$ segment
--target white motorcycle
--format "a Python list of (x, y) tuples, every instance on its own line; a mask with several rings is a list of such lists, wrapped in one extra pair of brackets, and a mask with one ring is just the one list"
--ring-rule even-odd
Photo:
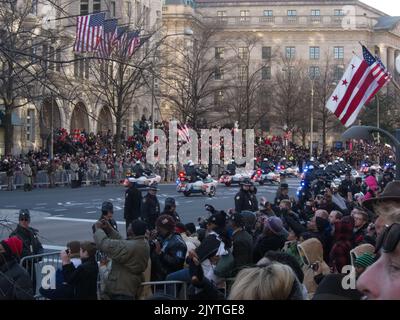
[(181, 172), (177, 181), (177, 192), (181, 192), (187, 197), (193, 194), (199, 194), (206, 195), (213, 198), (216, 194), (216, 190), (218, 181), (212, 179), (210, 175), (209, 175), (204, 179), (193, 182), (189, 182), (184, 173)]

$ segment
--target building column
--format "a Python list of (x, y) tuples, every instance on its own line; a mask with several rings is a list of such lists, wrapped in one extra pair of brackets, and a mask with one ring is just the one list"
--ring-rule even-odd
[(386, 65), (390, 72), (393, 73), (395, 68), (395, 54), (394, 49), (389, 47), (387, 50), (387, 65)]

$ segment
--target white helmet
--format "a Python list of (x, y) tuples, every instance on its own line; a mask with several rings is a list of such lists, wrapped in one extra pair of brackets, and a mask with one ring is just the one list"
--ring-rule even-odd
[(344, 162), (344, 159), (342, 158), (339, 159), (340, 162)]
[(365, 158), (365, 159), (369, 159), (369, 158), (368, 154)]
[(319, 168), (324, 169), (325, 167), (322, 163), (321, 165), (320, 163)]
[(314, 168), (313, 164), (312, 166), (311, 164), (308, 168), (311, 170), (315, 169)]
[(284, 157), (281, 159), (284, 161), (287, 159)]
[(328, 166), (333, 165), (331, 161), (330, 163), (329, 161)]
[(315, 159), (316, 158), (312, 157), (311, 156), (310, 161), (315, 161)]
[(137, 163), (135, 164), (141, 164), (140, 160), (139, 160), (135, 162)]
[(268, 161), (268, 158), (264, 158), (263, 161)]
[(393, 156), (391, 155), (390, 154), (389, 159), (393, 159)]
[(193, 164), (192, 160), (188, 160), (187, 164), (189, 165)]
[(232, 159), (230, 161), (231, 164), (235, 163), (235, 161), (236, 160)]
[(334, 161), (335, 165), (336, 164), (340, 162), (337, 160)]

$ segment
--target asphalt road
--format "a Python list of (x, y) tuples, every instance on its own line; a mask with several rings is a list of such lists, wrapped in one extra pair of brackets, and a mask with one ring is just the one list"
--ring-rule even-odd
[[(121, 232), (125, 235), (125, 223), (123, 218), (124, 196), (125, 187), (109, 185), (105, 187), (92, 186), (75, 189), (60, 187), (53, 189), (36, 189), (31, 192), (25, 192), (21, 190), (11, 191), (0, 191), (0, 221), (7, 218), (7, 226), (0, 226), (0, 240), (8, 236), (10, 229), (14, 228), (17, 222), (19, 209), (26, 208), (30, 210), (32, 218), (31, 226), (39, 230), (42, 243), (53, 249), (64, 246), (70, 240), (92, 240), (92, 233), (91, 226), (100, 216), (101, 202), (108, 200), (114, 204), (114, 217)], [(234, 207), (234, 196), (238, 190), (238, 186), (228, 187), (219, 184), (215, 198), (210, 198), (203, 196), (195, 195), (188, 197), (176, 192), (176, 185), (159, 185), (160, 190), (158, 196), (162, 210), (164, 206), (164, 202), (167, 197), (174, 197), (177, 203), (177, 211), (180, 215), (184, 223), (192, 222), (196, 223), (198, 217), (208, 215), (204, 209), (204, 204), (211, 204), (217, 209), (225, 210)], [(270, 201), (274, 200), (277, 186), (258, 186), (258, 198), (265, 197)], [(287, 179), (290, 189), (290, 195), (294, 197), (299, 183), (299, 179)]]

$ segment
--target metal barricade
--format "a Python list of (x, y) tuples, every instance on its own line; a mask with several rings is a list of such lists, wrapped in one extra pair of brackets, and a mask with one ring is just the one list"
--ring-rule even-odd
[[(54, 271), (62, 267), (62, 262), (60, 258), (60, 253), (58, 250), (57, 252), (53, 252), (36, 255), (28, 256), (25, 257), (20, 260), (20, 265), (25, 268), (29, 275), (32, 281), (34, 290), (35, 300), (40, 298), (39, 290), (42, 285), (43, 278), (50, 270), (43, 267), (47, 266), (47, 268), (54, 267)], [(55, 280), (55, 273), (54, 275), (54, 282)]]
[[(170, 296), (176, 299), (185, 300), (187, 300), (187, 283), (183, 281), (157, 281), (155, 282), (144, 282), (140, 285), (145, 288), (144, 289), (149, 286), (152, 290), (153, 295), (159, 294), (163, 294), (166, 296)], [(171, 287), (173, 287), (172, 295), (171, 293)]]

